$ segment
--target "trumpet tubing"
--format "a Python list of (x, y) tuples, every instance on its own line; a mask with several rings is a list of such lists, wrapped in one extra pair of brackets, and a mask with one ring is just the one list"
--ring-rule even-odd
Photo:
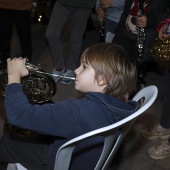
[(58, 77), (62, 79), (69, 79), (74, 81), (75, 80), (77, 79), (74, 77), (70, 77), (61, 75), (48, 72), (41, 70), (42, 69), (38, 66), (32, 65), (34, 64), (26, 63), (26, 68), (31, 72), (45, 75), (50, 76)]

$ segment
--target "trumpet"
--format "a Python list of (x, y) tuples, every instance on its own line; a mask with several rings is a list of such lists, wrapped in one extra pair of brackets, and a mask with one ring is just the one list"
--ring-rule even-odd
[[(54, 82), (53, 76), (60, 77), (58, 78), (65, 79), (69, 79), (73, 81), (77, 80), (76, 79), (74, 76), (70, 77), (56, 74), (47, 72), (45, 71), (39, 66), (34, 65), (28, 62), (27, 61), (25, 65), (29, 72), (29, 75), (21, 78), (21, 83), (23, 91), (26, 95), (31, 103), (42, 103), (49, 102), (51, 99), (55, 94), (57, 90), (57, 86), (55, 80)], [(1, 71), (0, 78), (0, 100), (1, 98), (4, 102), (5, 96), (5, 87), (6, 87), (8, 83), (7, 68), (7, 63), (1, 63), (0, 66), (0, 73)]]
[(37, 66), (34, 65), (28, 62), (27, 61), (25, 65), (27, 69), (31, 72), (42, 74), (49, 76), (60, 77), (58, 78), (65, 79), (69, 79), (75, 81), (76, 79), (76, 77), (70, 77), (61, 75), (48, 72), (44, 71), (41, 70), (41, 67)]

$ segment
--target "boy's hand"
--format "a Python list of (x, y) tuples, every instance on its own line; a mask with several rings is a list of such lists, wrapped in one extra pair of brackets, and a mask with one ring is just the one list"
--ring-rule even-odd
[(20, 78), (25, 76), (29, 74), (29, 73), (25, 66), (26, 58), (18, 57), (20, 58), (14, 58), (12, 59), (8, 58), (7, 60), (7, 64), (8, 80), (8, 84), (15, 83), (20, 83)]

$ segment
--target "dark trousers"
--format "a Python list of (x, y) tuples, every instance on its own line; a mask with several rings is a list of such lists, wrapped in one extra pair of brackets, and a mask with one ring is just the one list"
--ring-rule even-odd
[(120, 35), (119, 38), (119, 39), (115, 41), (113, 39), (113, 42), (118, 44), (124, 48), (127, 52), (130, 58), (135, 61), (137, 62), (138, 55), (137, 42), (134, 40), (126, 36), (122, 33), (121, 37)]
[(14, 135), (6, 134), (5, 134), (1, 137), (0, 144), (0, 170), (6, 170), (7, 168), (7, 164), (10, 163), (19, 163), (29, 170), (47, 170), (47, 164), (48, 146), (48, 142), (31, 138), (27, 138)]
[(14, 22), (18, 33), (19, 39), (20, 40), (21, 52), (20, 56), (24, 57), (28, 57), (30, 60), (32, 53), (31, 32), (31, 11), (29, 10), (24, 10), (22, 11), (16, 10), (0, 9), (0, 60), (3, 60), (1, 61), (6, 62), (6, 59), (11, 56), (11, 42), (13, 27)]
[[(84, 8), (64, 5), (56, 1), (53, 9), (49, 24), (48, 25), (46, 33), (46, 37), (49, 45), (53, 61), (54, 68), (59, 69), (64, 68), (64, 67), (71, 70), (75, 70), (76, 69), (78, 64), (79, 64), (79, 59), (83, 43), (84, 34), (85, 32), (87, 23), (92, 10), (91, 8)], [(64, 27), (69, 18), (70, 20), (70, 33), (68, 41), (69, 41), (69, 49), (62, 49), (64, 48), (61, 40), (61, 37), (63, 33)], [(64, 52), (68, 51), (68, 56), (64, 57), (64, 55), (63, 50)]]
[(162, 110), (160, 123), (162, 127), (166, 128), (170, 128), (170, 73), (168, 70), (164, 76), (163, 89), (163, 97)]

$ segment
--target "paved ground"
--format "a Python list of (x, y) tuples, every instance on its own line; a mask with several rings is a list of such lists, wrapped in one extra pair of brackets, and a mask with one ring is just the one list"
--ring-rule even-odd
[[(152, 73), (148, 73), (145, 80), (146, 80), (147, 85), (155, 84), (159, 90), (159, 94), (157, 99), (150, 109), (149, 109), (138, 118), (135, 123), (122, 145), (117, 154), (112, 164), (112, 170), (126, 170), (124, 169), (131, 170), (170, 170), (170, 157), (163, 160), (158, 160), (156, 161), (148, 157), (146, 152), (149, 147), (160, 142), (158, 141), (160, 140), (150, 141), (142, 138), (140, 134), (140, 130), (147, 125), (152, 123), (155, 119), (159, 120), (162, 104), (161, 105), (162, 93), (162, 86), (161, 82), (163, 77), (155, 73), (151, 72)], [(32, 32), (33, 50), (33, 54), (32, 63), (36, 64), (41, 64), (42, 68), (43, 68), (47, 71), (51, 71), (51, 60), (49, 50), (45, 40), (45, 34), (46, 26), (38, 25), (32, 25)], [(52, 99), (54, 102), (63, 100), (67, 98), (74, 97), (79, 97), (80, 94), (74, 90), (74, 84), (68, 85), (57, 84), (57, 90), (56, 94)], [(84, 48), (98, 42), (99, 38), (98, 33), (96, 29), (86, 32), (83, 48)], [(14, 34), (12, 42), (12, 51), (13, 55), (17, 54), (20, 48), (17, 35), (14, 30)], [(0, 105), (0, 136), (3, 132), (3, 125), (5, 118), (5, 112), (3, 103), (1, 100)], [(68, 37), (69, 33), (66, 31), (65, 37), (63, 39)]]

